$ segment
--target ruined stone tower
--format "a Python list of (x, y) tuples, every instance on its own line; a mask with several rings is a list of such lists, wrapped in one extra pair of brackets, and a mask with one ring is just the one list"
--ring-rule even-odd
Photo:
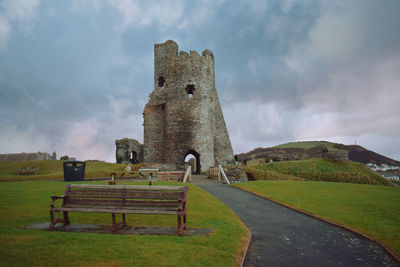
[(144, 109), (144, 162), (149, 163), (163, 163), (175, 165), (177, 169), (183, 169), (185, 157), (191, 153), (196, 159), (197, 173), (217, 164), (226, 165), (234, 162), (234, 158), (231, 144), (215, 86), (214, 67), (214, 57), (212, 52), (208, 50), (203, 51), (201, 56), (194, 50), (189, 54), (183, 51), (178, 52), (178, 44), (170, 40), (161, 44), (155, 44), (154, 53), (154, 91), (150, 94), (150, 98)]

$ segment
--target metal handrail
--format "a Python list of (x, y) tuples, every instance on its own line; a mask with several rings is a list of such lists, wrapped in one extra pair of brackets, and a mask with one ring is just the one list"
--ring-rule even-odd
[(227, 183), (227, 184), (231, 184), (230, 183), (221, 165), (219, 165), (219, 168), (222, 174), (222, 175)]
[(186, 182), (188, 177), (189, 177), (189, 182), (191, 182), (191, 176), (190, 178), (191, 174), (191, 167), (190, 164), (186, 170), (184, 177), (183, 182)]

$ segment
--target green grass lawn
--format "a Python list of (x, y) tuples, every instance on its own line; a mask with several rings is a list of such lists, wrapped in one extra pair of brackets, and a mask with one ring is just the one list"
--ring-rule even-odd
[[(41, 222), (50, 222), (49, 213), (50, 195), (63, 195), (66, 183), (53, 181), (23, 181), (19, 182), (0, 182), (0, 257), (2, 266), (55, 266), (59, 265), (68, 266), (175, 266), (233, 266), (239, 263), (239, 255), (243, 249), (248, 231), (233, 212), (223, 204), (203, 190), (193, 185), (189, 185), (187, 220), (189, 228), (210, 228), (215, 230), (211, 235), (204, 235), (179, 237), (175, 236), (101, 234), (91, 233), (51, 232), (47, 231), (19, 229), (19, 227)], [(145, 226), (176, 227), (177, 223), (176, 216), (154, 215), (127, 215), (127, 221), (129, 226)], [(71, 223), (82, 223), (108, 225), (112, 223), (110, 214), (70, 213)], [(176, 183), (160, 182), (159, 184), (177, 185)], [(104, 184), (106, 182), (85, 182), (83, 183)], [(125, 181), (118, 184), (133, 184)]]
[[(0, 161), (0, 181), (16, 181), (39, 180), (44, 180), (63, 179), (63, 161), (57, 160), (39, 160), (35, 161), (13, 162)], [(85, 173), (85, 178), (94, 177), (109, 177), (111, 172), (119, 172), (123, 171), (126, 165), (122, 164), (103, 162), (86, 162)], [(21, 168), (30, 166), (31, 167), (39, 167), (39, 175), (18, 175), (18, 172)], [(141, 166), (144, 164), (131, 165), (133, 169), (137, 169)]]
[(341, 162), (337, 162), (319, 159), (308, 159), (310, 160), (289, 161), (268, 163), (249, 166), (245, 166), (244, 168), (247, 173), (256, 180), (308, 180), (319, 181), (342, 182), (365, 184), (386, 185), (393, 185), (390, 181), (373, 171), (365, 165), (363, 164), (350, 161)]
[(238, 187), (275, 200), (293, 207), (330, 220), (334, 222), (348, 226), (381, 241), (389, 247), (400, 256), (400, 188), (398, 187), (341, 183), (315, 182), (287, 181), (253, 181), (234, 185)]
[(330, 142), (326, 141), (300, 141), (296, 142), (291, 142), (272, 147), (275, 148), (298, 148), (309, 149), (316, 146), (321, 145), (322, 145), (328, 148), (329, 151), (334, 151), (338, 152), (345, 151), (347, 150), (340, 149), (335, 147), (335, 143)]

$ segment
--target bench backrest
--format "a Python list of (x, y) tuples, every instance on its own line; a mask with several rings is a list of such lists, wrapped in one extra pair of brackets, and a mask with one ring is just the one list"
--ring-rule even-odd
[(111, 185), (96, 185), (74, 184), (67, 184), (63, 206), (66, 207), (98, 208), (115, 209), (153, 209), (161, 211), (172, 211), (185, 209), (185, 205), (188, 187), (186, 186), (133, 186)]

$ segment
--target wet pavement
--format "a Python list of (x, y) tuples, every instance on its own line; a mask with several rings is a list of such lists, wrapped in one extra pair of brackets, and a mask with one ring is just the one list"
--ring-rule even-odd
[(344, 229), (334, 226), (284, 207), (273, 202), (227, 185), (217, 184), (198, 183), (197, 185), (204, 189), (231, 208), (252, 232), (252, 238), (245, 261), (243, 266), (400, 266), (398, 262), (379, 245)]

